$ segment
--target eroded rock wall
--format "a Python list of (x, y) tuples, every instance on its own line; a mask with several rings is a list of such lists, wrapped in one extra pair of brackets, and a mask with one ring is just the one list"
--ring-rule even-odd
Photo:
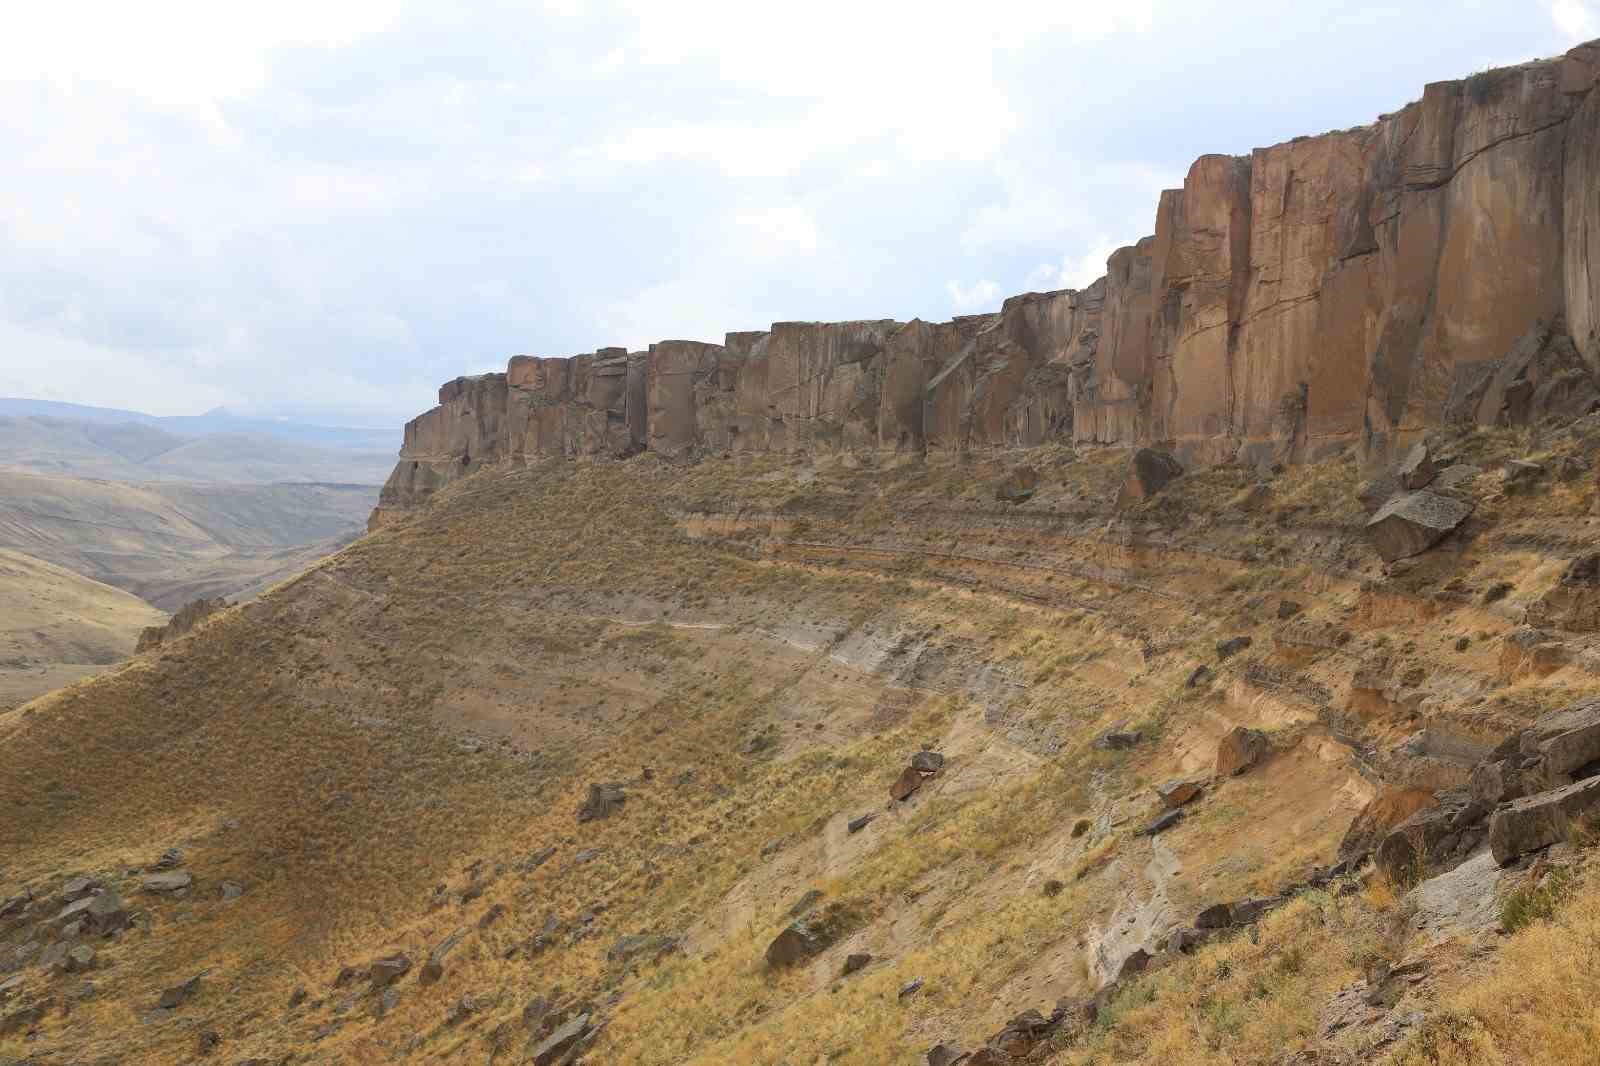
[(1191, 462), (1295, 463), (1354, 445), (1381, 462), (1428, 428), (1446, 421), (1520, 422), (1589, 402), (1600, 353), (1600, 235), (1600, 43), (1552, 59), (1426, 86), (1421, 99), (1365, 127), (1300, 138), (1242, 156), (1206, 155), (1193, 164), (1181, 188), (1161, 194), (1154, 234), (1111, 255), (1105, 276), (1084, 289), (1012, 296), (998, 313), (950, 321), (780, 322), (767, 331), (728, 333), (721, 344), (665, 340), (638, 354), (614, 347), (566, 359), (514, 357), (505, 373), (458, 379), (441, 389), (439, 406), (408, 424), (400, 463), (384, 490), (379, 512), (401, 510), (482, 463), (544, 455), (626, 456), (647, 449), (674, 456), (754, 451), (1024, 447), (1055, 441), (1128, 446), (1159, 444)]

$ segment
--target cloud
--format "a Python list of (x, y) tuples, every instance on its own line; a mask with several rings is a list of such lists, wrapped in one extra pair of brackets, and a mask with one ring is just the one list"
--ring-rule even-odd
[(1030, 290), (1047, 291), (1062, 289), (1084, 289), (1106, 274), (1106, 263), (1110, 255), (1125, 243), (1101, 236), (1094, 240), (1087, 250), (1076, 256), (1069, 252), (1058, 262), (1041, 264), (1028, 274), (1026, 285)]
[(1001, 296), (1000, 286), (994, 280), (981, 279), (968, 286), (954, 280), (948, 281), (944, 284), (952, 306), (958, 314), (965, 314), (997, 310)]
[(1584, 42), (1600, 36), (1600, 14), (1592, 0), (1553, 0), (1549, 4), (1550, 16), (1563, 39), (1570, 45)]

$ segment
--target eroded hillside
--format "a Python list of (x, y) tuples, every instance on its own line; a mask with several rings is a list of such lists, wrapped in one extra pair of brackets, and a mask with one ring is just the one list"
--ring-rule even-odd
[(1361, 861), (1439, 790), (1461, 785), (1505, 737), (1600, 690), (1584, 554), (1592, 547), (1600, 425), (1592, 419), (1533, 430), (1455, 429), (1432, 438), (1433, 491), (1468, 504), (1471, 516), (1428, 552), (1385, 567), (1373, 547), (1353, 456), (1272, 473), (1232, 464), (1187, 471), (1140, 502), (1130, 498), (1128, 453), (1054, 448), (924, 458), (755, 454), (678, 466), (659, 457), (489, 467), (283, 586), (102, 678), (0, 716), (1, 1053), (40, 1062), (333, 1061), (674, 1063), (1179, 1062), (1566, 1062), (1587, 1037), (1600, 968), (1558, 946), (1592, 926), (1598, 899), (1582, 836), (1500, 866), (1428, 843), (1420, 885)]

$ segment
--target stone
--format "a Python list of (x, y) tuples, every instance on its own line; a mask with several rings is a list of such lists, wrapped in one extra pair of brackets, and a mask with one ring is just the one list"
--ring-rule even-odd
[(577, 820), (581, 823), (608, 818), (621, 809), (627, 798), (624, 788), (620, 783), (597, 783), (589, 785), (588, 797), (578, 812)]
[(27, 908), (33, 898), (31, 893), (25, 890), (23, 892), (8, 898), (0, 903), (0, 921), (19, 917)]
[(765, 957), (769, 968), (784, 968), (805, 960), (825, 950), (832, 942), (823, 928), (814, 926), (802, 919), (790, 923), (769, 944), (765, 952)]
[(1395, 475), (1402, 488), (1407, 491), (1415, 491), (1426, 487), (1434, 480), (1436, 472), (1426, 443), (1418, 442), (1411, 447), (1395, 468)]
[(1195, 928), (1202, 930), (1212, 930), (1226, 928), (1233, 924), (1232, 908), (1227, 903), (1219, 903), (1207, 907), (1198, 914), (1195, 920)]
[(843, 975), (850, 975), (866, 967), (872, 960), (872, 955), (864, 953), (852, 953), (847, 956), (842, 971)]
[(308, 996), (308, 990), (303, 986), (297, 986), (291, 993), (288, 1002), (288, 1008), (292, 1010), (305, 1002)]
[(913, 767), (907, 766), (891, 787), (890, 792), (891, 799), (898, 801), (905, 801), (920, 788), (925, 780), (924, 775)]
[(59, 940), (46, 946), (40, 954), (36, 964), (41, 968), (51, 972), (64, 971), (70, 945), (66, 940)]
[(1259, 730), (1236, 726), (1219, 740), (1215, 766), (1216, 777), (1223, 778), (1238, 775), (1253, 767), (1264, 757), (1268, 750), (1267, 736)]
[(1041, 886), (1042, 893), (1048, 898), (1053, 898), (1059, 895), (1065, 889), (1065, 883), (1058, 879), (1047, 879)]
[(1527, 621), (1535, 625), (1546, 625), (1569, 631), (1586, 633), (1600, 631), (1600, 552), (1586, 552), (1572, 559), (1564, 569), (1558, 583), (1527, 608)]
[(160, 893), (173, 893), (189, 888), (193, 881), (192, 875), (188, 871), (175, 870), (145, 876), (141, 882), (141, 888), (146, 891)]
[(72, 947), (67, 953), (64, 968), (67, 973), (80, 973), (85, 972), (93, 968), (97, 954), (92, 946), (81, 944)]
[(30, 1032), (42, 1022), (49, 1010), (49, 1001), (45, 1000), (24, 1005), (14, 1009), (0, 1017), (0, 1036)]
[(1154, 791), (1169, 810), (1174, 810), (1191, 802), (1199, 796), (1203, 790), (1203, 783), (1200, 779), (1186, 778), (1176, 778), (1154, 785)]
[(1253, 639), (1247, 635), (1241, 635), (1218, 642), (1215, 649), (1219, 660), (1225, 660), (1250, 647)]
[(1036, 469), (1028, 465), (1021, 465), (1011, 470), (995, 489), (995, 497), (997, 501), (1019, 504), (1031, 499), (1037, 490), (1039, 476)]
[(1172, 454), (1156, 449), (1147, 447), (1138, 449), (1133, 457), (1128, 475), (1119, 492), (1115, 505), (1120, 509), (1148, 499), (1160, 492), (1173, 480), (1185, 473), (1182, 465)]
[(927, 1066), (965, 1066), (971, 1058), (970, 1054), (962, 1051), (956, 1046), (948, 1043), (941, 1043), (935, 1045), (927, 1051), (926, 1058)]
[(1566, 839), (1570, 827), (1579, 820), (1593, 818), (1600, 809), (1600, 775), (1558, 788), (1513, 800), (1496, 809), (1490, 819), (1488, 833), (1490, 848), (1496, 861), (1503, 866), (1520, 856)]
[(1140, 835), (1155, 836), (1175, 826), (1184, 817), (1184, 811), (1175, 809), (1165, 812), (1140, 831)]
[(214, 1030), (201, 1030), (197, 1035), (197, 1053), (203, 1056), (211, 1054), (221, 1043), (221, 1035)]
[(1113, 728), (1102, 734), (1094, 740), (1093, 747), (1102, 750), (1128, 750), (1138, 745), (1144, 739), (1141, 731), (1127, 729), (1125, 723)]
[(1404, 489), (1399, 477), (1392, 473), (1385, 473), (1361, 483), (1356, 492), (1357, 501), (1369, 515), (1375, 512)]
[(1148, 967), (1152, 957), (1144, 948), (1137, 948), (1126, 956), (1116, 970), (1114, 980), (1118, 982), (1125, 981), (1145, 971)]
[(448, 956), (469, 933), (465, 928), (458, 928), (435, 945), (421, 969), (418, 980), (421, 985), (429, 985), (439, 980), (443, 975), (445, 962)]
[(1282, 899), (1278, 897), (1251, 897), (1229, 904), (1230, 924), (1235, 926), (1249, 924), (1255, 921), (1268, 910), (1282, 903)]
[(192, 631), (208, 618), (228, 607), (228, 602), (223, 598), (211, 599), (201, 598), (183, 605), (164, 625), (142, 628), (134, 651), (138, 654), (155, 649)]
[(850, 834), (858, 833), (867, 827), (875, 818), (875, 814), (869, 812), (848, 821), (847, 826), (847, 832)]
[(1215, 677), (1214, 673), (1208, 665), (1201, 664), (1192, 671), (1185, 682), (1185, 687), (1192, 689), (1209, 683)]
[(18, 974), (0, 980), (0, 1003), (4, 1003), (18, 993), (24, 985), (24, 975)]
[(924, 982), (922, 978), (918, 977), (902, 985), (897, 994), (897, 998), (902, 1000), (919, 992), (924, 987)]
[(1512, 459), (1504, 463), (1502, 469), (1504, 489), (1509, 495), (1528, 491), (1540, 478), (1544, 471), (1541, 464), (1529, 461)]
[(544, 1039), (530, 1046), (529, 1055), (535, 1066), (553, 1066), (562, 1061), (567, 1052), (573, 1049), (591, 1032), (590, 1015), (582, 1012), (555, 1029)]
[(1366, 530), (1380, 556), (1388, 563), (1425, 552), (1462, 524), (1473, 511), (1473, 504), (1426, 490), (1421, 490), (1396, 497), (1383, 505), (1366, 523)]
[(679, 941), (676, 937), (662, 935), (634, 934), (619, 938), (607, 952), (608, 962), (630, 964), (636, 959), (647, 956), (654, 960), (659, 960), (677, 949)]
[(448, 1027), (458, 1025), (472, 1015), (482, 1009), (483, 1004), (474, 996), (467, 994), (459, 998), (451, 1007), (446, 1016), (445, 1023)]
[(1279, 601), (1276, 612), (1278, 620), (1287, 620), (1293, 618), (1301, 613), (1303, 609), (1300, 604), (1290, 600), (1284, 599)]
[(229, 881), (223, 881), (219, 887), (219, 892), (221, 899), (225, 902), (231, 902), (241, 897), (244, 892), (243, 886), (235, 882)]
[(200, 991), (202, 976), (197, 975), (182, 983), (165, 989), (160, 995), (157, 1002), (157, 1008), (170, 1010), (175, 1009), (189, 1002)]
[(374, 960), (368, 967), (367, 976), (374, 988), (383, 988), (399, 980), (411, 969), (412, 963), (406, 953), (400, 952)]
[(93, 878), (85, 876), (80, 876), (67, 879), (64, 883), (58, 895), (62, 902), (69, 903), (87, 897), (93, 893), (100, 887), (98, 881)]
[(1436, 804), (1417, 811), (1400, 823), (1382, 839), (1373, 855), (1374, 865), (1391, 883), (1406, 886), (1454, 868), (1482, 843), (1486, 830), (1483, 824), (1485, 809), (1472, 799), (1470, 792), (1462, 789), (1440, 794)]
[(938, 752), (923, 750), (913, 755), (910, 764), (912, 768), (922, 773), (929, 774), (938, 772), (944, 764), (944, 756)]

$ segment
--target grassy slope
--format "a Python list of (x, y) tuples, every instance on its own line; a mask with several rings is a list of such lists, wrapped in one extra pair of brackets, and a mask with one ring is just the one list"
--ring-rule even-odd
[(99, 672), (132, 653), (141, 629), (165, 621), (163, 613), (127, 593), (17, 552), (0, 549), (0, 708), (13, 708), (43, 693)]
[[(104, 947), (95, 997), (48, 1016), (36, 1047), (162, 1063), (191, 1054), (197, 1025), (217, 1028), (232, 1059), (304, 1049), (337, 1061), (473, 1061), (522, 1048), (521, 1007), (537, 994), (600, 1004), (611, 1021), (595, 1056), (604, 1062), (914, 1063), (935, 1039), (978, 1040), (1018, 1010), (1089, 989), (1085, 945), (1158, 876), (1156, 845), (1132, 834), (1152, 811), (1145, 784), (1206, 766), (1218, 734), (1235, 720), (1271, 728), (1279, 754), (1261, 770), (1219, 787), (1160, 841), (1183, 871), (1167, 888), (1180, 910), (1276, 887), (1329, 857), (1364, 787), (1333, 743), (1355, 659), (1377, 646), (1442, 667), (1440, 648), (1469, 635), (1420, 706), (1427, 721), (1493, 734), (1597, 684), (1577, 669), (1505, 687), (1494, 679), (1499, 635), (1580, 537), (1595, 494), (1587, 483), (1486, 502), (1459, 551), (1440, 552), (1378, 591), (1350, 509), (1354, 468), (1337, 462), (1280, 477), (1270, 507), (1244, 514), (1226, 503), (1249, 479), (1229, 469), (1189, 476), (1133, 517), (1137, 536), (1106, 537), (1104, 505), (1121, 463), (1038, 452), (1046, 488), (1025, 509), (998, 508), (987, 496), (1005, 461), (811, 468), (775, 457), (676, 469), (648, 457), (624, 464), (554, 462), (470, 478), (409, 522), (386, 529), (170, 649), (0, 720), (0, 877), (45, 889), (70, 871), (91, 870), (124, 884), (143, 917), (138, 931)], [(1272, 1062), (1314, 1038), (1321, 1005), (1375, 954), (1397, 959), (1410, 947), (1384, 899), (1308, 897), (1272, 917), (1257, 939), (1233, 939), (1131, 987), (1064, 1062)], [(813, 966), (770, 975), (759, 960), (793, 900), (813, 886), (852, 915), (853, 935)], [(398, 1004), (378, 1018), (360, 988), (331, 987), (337, 969), (398, 947), (416, 959), (454, 928), (470, 930), (438, 986), (402, 982)], [(178, 844), (198, 883), (187, 899), (139, 896), (124, 873)], [(1355, 635), (1348, 647), (1307, 652), (1273, 640), (1278, 599)], [(935, 739), (950, 757), (949, 768), (908, 805), (885, 809), (886, 789), (912, 750)], [(579, 826), (573, 815), (592, 781), (627, 781), (631, 799), (615, 818)], [(606, 956), (621, 935), (679, 936), (684, 952), (631, 968)], [(1133, 754), (1093, 751), (1094, 732), (1123, 718), (1142, 724), (1153, 743)], [(168, 1018), (146, 1013), (156, 993), (204, 968), (203, 994)], [(1354, 723), (1369, 739), (1394, 741), (1419, 725), (1416, 707)], [(1433, 593), (1493, 579), (1514, 587), (1495, 610)], [(1217, 665), (1210, 645), (1241, 630), (1257, 636), (1254, 653)], [(69, 1003), (73, 980), (29, 972), (29, 992)], [(863, 948), (883, 960), (847, 981), (836, 978), (843, 951)], [(1186, 690), (1183, 679), (1203, 660), (1222, 674), (1210, 689)], [(447, 1025), (447, 1010), (467, 994), (479, 1005), (466, 1021)], [(1461, 447), (1525, 452), (1526, 441), (1492, 438)], [(226, 878), (246, 885), (243, 898), (224, 904), (216, 888)], [(553, 916), (561, 928), (542, 951), (527, 947)], [(859, 835), (842, 823), (870, 809), (880, 817)], [(285, 1009), (295, 985), (311, 990), (307, 1005)], [(916, 976), (924, 991), (902, 1001), (897, 989)], [(897, 674), (906, 648), (928, 653)]]

